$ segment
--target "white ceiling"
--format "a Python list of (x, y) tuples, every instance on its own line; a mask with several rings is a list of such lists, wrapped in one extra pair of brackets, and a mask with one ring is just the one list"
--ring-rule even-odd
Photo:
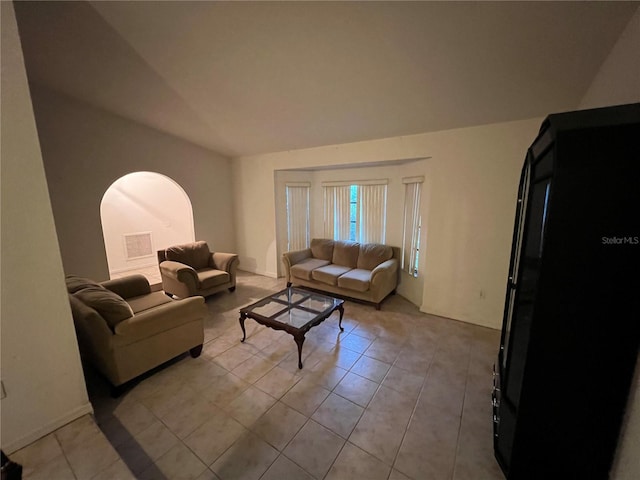
[(117, 114), (183, 138), (231, 157), (395, 136), (542, 116), (555, 111), (575, 109), (599, 68), (637, 8), (638, 2), (282, 2), (15, 2), (29, 79)]

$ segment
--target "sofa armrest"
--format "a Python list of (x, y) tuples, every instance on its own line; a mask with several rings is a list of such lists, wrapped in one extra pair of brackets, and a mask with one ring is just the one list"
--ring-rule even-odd
[(397, 284), (397, 275), (398, 263), (397, 259), (393, 258), (386, 261), (377, 266), (371, 273), (371, 285), (377, 285), (390, 284), (391, 281), (394, 287), (394, 289)]
[(207, 311), (203, 296), (195, 296), (179, 300), (173, 301), (144, 311), (137, 314), (132, 317), (121, 322), (115, 327), (115, 333), (118, 338), (118, 343), (130, 343), (162, 332), (167, 331), (189, 322), (203, 318)]
[(239, 262), (237, 254), (220, 252), (216, 252), (211, 254), (213, 264), (213, 268), (224, 271), (233, 275), (237, 266)]
[(193, 282), (197, 285), (198, 279), (196, 270), (188, 265), (179, 262), (171, 261), (164, 261), (159, 266), (161, 274), (184, 283)]
[(283, 253), (283, 260), (289, 268), (307, 258), (312, 258), (312, 252), (310, 248), (301, 250), (288, 252)]
[(146, 277), (140, 274), (137, 274), (102, 282), (101, 285), (125, 299), (148, 294), (151, 293), (150, 285)]

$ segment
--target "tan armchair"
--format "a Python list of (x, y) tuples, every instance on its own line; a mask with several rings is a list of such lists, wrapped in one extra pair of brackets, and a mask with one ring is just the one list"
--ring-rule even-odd
[(204, 318), (208, 311), (201, 296), (176, 301), (159, 292), (152, 292), (148, 280), (142, 275), (130, 276), (99, 283), (83, 278), (69, 275), (66, 279), (67, 289), (82, 358), (90, 363), (111, 382), (113, 395), (120, 393), (118, 386), (187, 351), (195, 358), (201, 354), (204, 337)]
[(210, 252), (207, 242), (199, 241), (193, 243), (178, 245), (157, 252), (163, 288), (166, 294), (182, 298), (193, 296), (208, 296), (226, 289), (233, 293), (236, 286), (236, 272), (239, 261), (237, 254), (217, 252)]

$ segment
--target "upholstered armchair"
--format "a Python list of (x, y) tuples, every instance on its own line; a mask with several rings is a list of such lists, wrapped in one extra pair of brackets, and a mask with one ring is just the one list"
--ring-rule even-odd
[(207, 296), (227, 289), (232, 293), (236, 288), (236, 272), (239, 261), (237, 254), (217, 252), (211, 252), (206, 242), (199, 241), (193, 243), (178, 245), (157, 252), (163, 288), (167, 295), (182, 298), (194, 296)]

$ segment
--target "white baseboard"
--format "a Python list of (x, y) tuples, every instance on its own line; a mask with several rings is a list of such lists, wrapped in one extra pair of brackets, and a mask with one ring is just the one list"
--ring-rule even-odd
[(87, 402), (62, 416), (7, 444), (3, 444), (2, 448), (7, 455), (11, 454), (20, 449), (51, 433), (65, 425), (85, 415), (94, 413), (91, 403)]

